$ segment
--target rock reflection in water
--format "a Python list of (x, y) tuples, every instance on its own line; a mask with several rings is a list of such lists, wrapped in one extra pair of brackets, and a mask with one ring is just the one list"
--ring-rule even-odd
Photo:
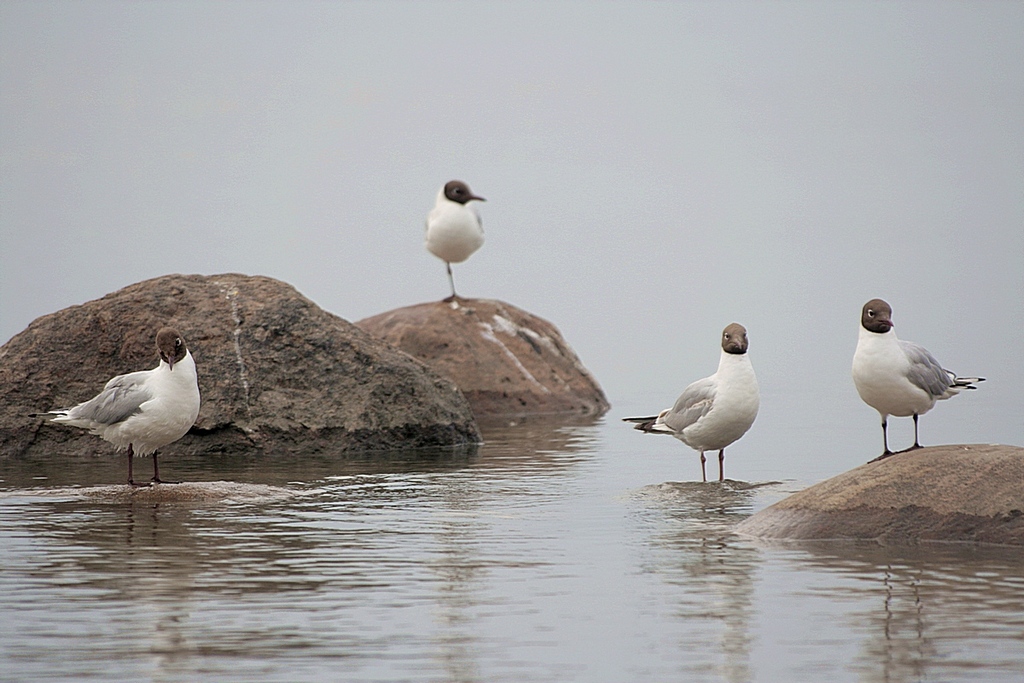
[[(474, 477), (448, 479), (439, 490), (439, 499), (447, 513), (438, 520), (438, 552), (428, 566), (438, 577), (437, 600), (438, 618), (443, 625), (437, 636), (437, 656), (449, 681), (486, 681), (480, 669), (479, 656), (490, 647), (474, 629), (481, 608), (502, 609), (487, 595), (487, 581), (495, 572), (540, 571), (547, 562), (528, 559), (537, 555), (528, 541), (506, 536), (504, 552), (497, 555), (489, 543), (493, 541), (493, 530), (487, 521), (498, 515), (514, 515), (518, 506), (534, 507), (561, 494), (558, 489), (538, 488), (530, 480), (536, 477), (560, 478), (591, 456), (597, 439), (596, 428), (599, 418), (587, 417), (569, 421), (564, 418), (529, 418), (510, 421), (491, 418), (480, 426), (486, 445), (472, 467), (477, 470), (496, 470), (486, 479)], [(507, 509), (495, 509), (496, 497), (505, 500)]]

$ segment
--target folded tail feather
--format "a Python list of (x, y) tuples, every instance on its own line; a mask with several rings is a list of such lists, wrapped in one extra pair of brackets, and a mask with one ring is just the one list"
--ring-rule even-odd
[(671, 409), (662, 410), (657, 416), (637, 417), (631, 417), (623, 418), (623, 421), (635, 423), (634, 429), (649, 433), (673, 434), (672, 430), (666, 426), (663, 422), (660, 422), (661, 418)]
[(952, 382), (952, 386), (964, 389), (976, 389), (976, 387), (972, 385), (986, 380), (982, 377), (959, 377), (954, 373), (948, 370), (946, 370)]

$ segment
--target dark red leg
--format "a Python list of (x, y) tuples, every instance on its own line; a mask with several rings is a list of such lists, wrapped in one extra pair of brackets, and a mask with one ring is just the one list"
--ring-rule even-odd
[(133, 477), (133, 462), (134, 454), (132, 445), (130, 444), (127, 451), (128, 465), (128, 483), (132, 486), (141, 487), (150, 486), (150, 483), (135, 483)]
[(154, 474), (151, 480), (152, 483), (177, 484), (182, 482), (175, 481), (173, 482), (166, 482), (161, 480), (159, 476), (158, 467), (157, 452), (154, 451), (153, 456), (153, 470)]

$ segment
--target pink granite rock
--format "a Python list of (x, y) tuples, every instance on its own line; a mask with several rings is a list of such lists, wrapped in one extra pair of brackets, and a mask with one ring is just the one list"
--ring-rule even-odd
[(512, 305), (494, 300), (459, 298), (452, 302), (431, 302), (398, 309), (358, 321), (357, 325), (429, 365), (440, 374), (454, 380), (469, 401), (477, 418), (504, 415), (566, 414), (598, 415), (608, 410), (609, 404), (602, 390), (554, 325)]

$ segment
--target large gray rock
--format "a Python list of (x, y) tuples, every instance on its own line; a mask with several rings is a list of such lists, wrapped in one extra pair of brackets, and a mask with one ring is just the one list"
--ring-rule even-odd
[(554, 325), (517, 307), (495, 300), (459, 298), (451, 302), (432, 302), (398, 309), (358, 321), (357, 325), (426, 363), (439, 373), (454, 380), (469, 401), (477, 417), (549, 414), (601, 415), (610, 407), (602, 390)]
[(112, 375), (155, 367), (154, 331), (165, 324), (175, 327), (184, 335), (197, 363), (202, 404), (196, 426), (181, 440), (164, 448), (164, 452), (219, 452), (259, 450), (300, 453), (458, 445), (481, 440), (470, 407), (455, 385), (412, 358), (319, 307), (286, 284), (266, 277), (227, 274), (214, 276), (170, 275), (134, 284), (100, 299), (41, 317), (0, 348), (0, 457), (25, 454), (85, 455), (105, 452), (113, 447), (82, 430), (48, 423), (27, 414), (74, 405), (95, 395)]
[(924, 541), (955, 541), (1024, 545), (1024, 448), (1000, 445), (948, 445), (903, 452), (877, 462), (870, 462), (792, 495), (759, 512), (737, 526), (737, 533), (767, 539), (807, 540), (816, 539), (857, 539), (896, 543), (914, 543)]

